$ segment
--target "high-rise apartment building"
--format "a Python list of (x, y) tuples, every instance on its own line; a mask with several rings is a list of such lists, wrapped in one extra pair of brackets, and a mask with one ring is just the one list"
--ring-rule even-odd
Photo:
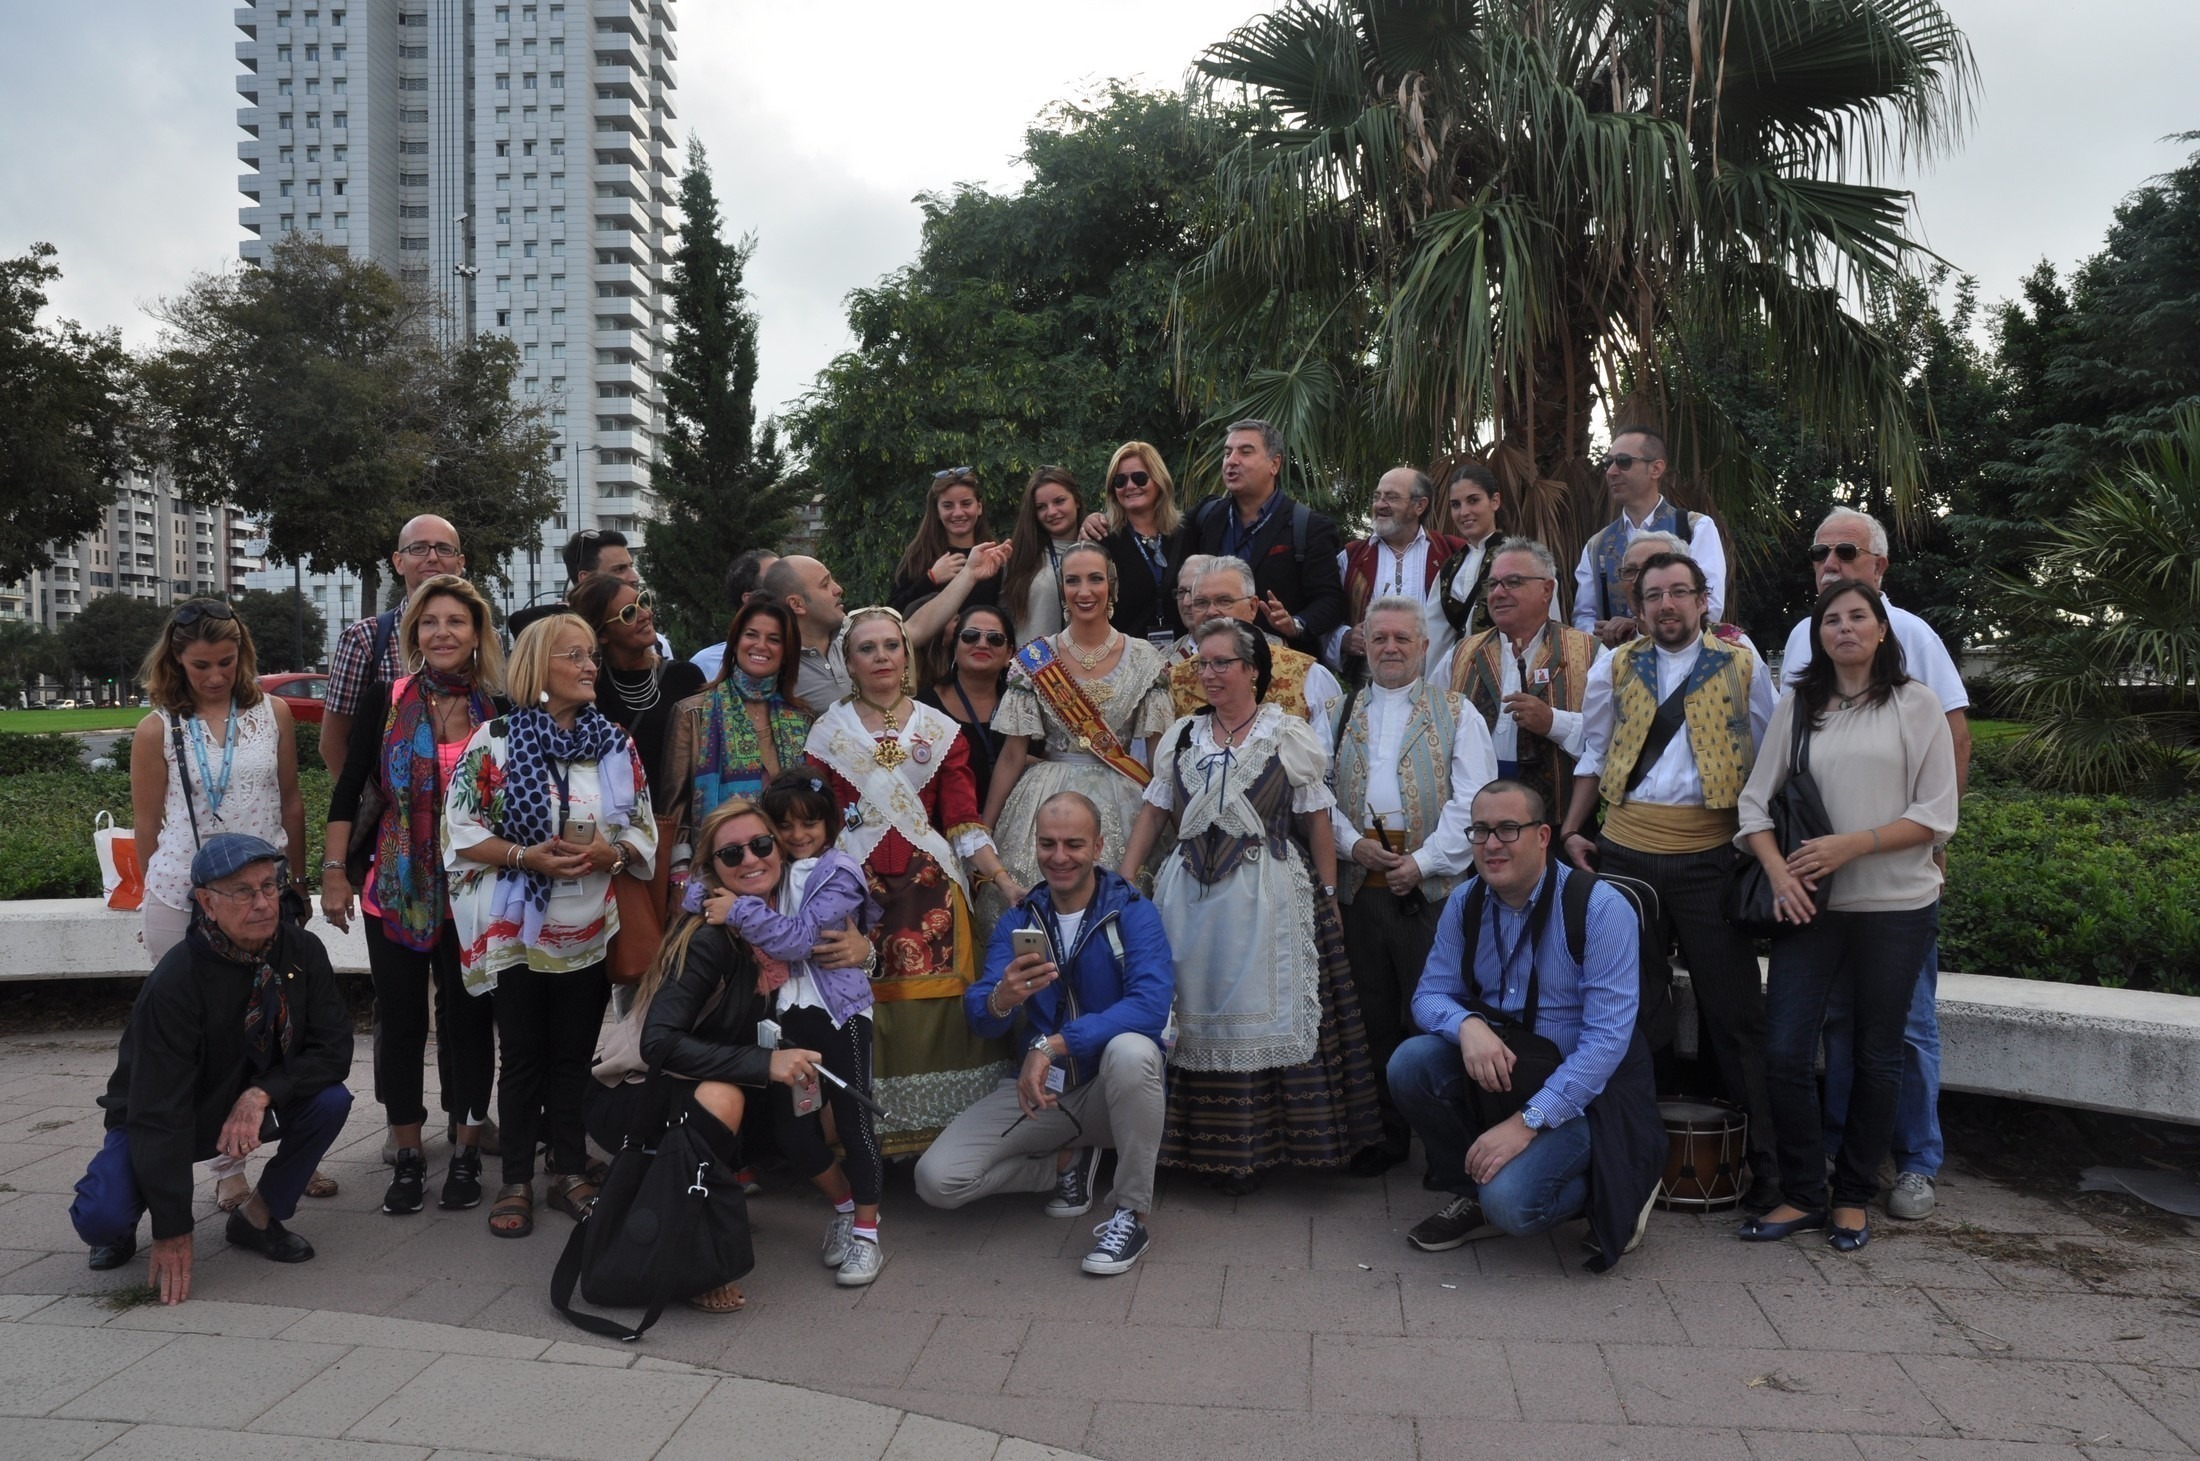
[(248, 555), (249, 526), (233, 509), (188, 503), (176, 488), (166, 468), (147, 474), (133, 472), (116, 487), (113, 501), (98, 529), (77, 540), (53, 543), (54, 565), (15, 584), (0, 586), (0, 619), (19, 619), (56, 629), (72, 620), (92, 600), (112, 592), (163, 604), (203, 595), (227, 595), (242, 588), (259, 563)]
[[(439, 293), (454, 331), (505, 333), (520, 346), (519, 392), (548, 404), (567, 495), (535, 546), (510, 564), (514, 603), (562, 584), (559, 547), (575, 527), (637, 528), (653, 514), (649, 472), (663, 406), (655, 380), (666, 324), (659, 292), (671, 261), (667, 212), (674, 207), (674, 0), (262, 0), (237, 8), (243, 160), (242, 257), (257, 261), (284, 233), (309, 232)], [(318, 584), (334, 632), (341, 628), (331, 579)], [(265, 586), (288, 587), (280, 570)]]

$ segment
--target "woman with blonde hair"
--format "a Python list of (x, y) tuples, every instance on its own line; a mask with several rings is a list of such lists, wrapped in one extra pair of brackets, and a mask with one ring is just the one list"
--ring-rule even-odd
[(1184, 629), (1173, 593), (1175, 578), (1189, 549), (1189, 533), (1174, 500), (1173, 480), (1158, 450), (1148, 442), (1132, 441), (1119, 446), (1111, 456), (1104, 479), (1106, 499), (1103, 534), (1099, 517), (1089, 518), (1085, 536), (1100, 541), (1113, 560), (1118, 591), (1111, 619), (1114, 626), (1167, 652)]
[(1019, 645), (1059, 631), (1065, 623), (1060, 590), (1058, 559), (1076, 542), (1083, 514), (1080, 491), (1074, 475), (1065, 466), (1045, 465), (1033, 472), (1027, 483), (1010, 540), (1010, 552), (1001, 577), (1000, 603), (1009, 610), (1019, 630)]
[(418, 1213), (424, 1205), (424, 1060), (433, 1003), (441, 1106), (450, 1123), (451, 1159), (437, 1205), (446, 1210), (470, 1209), (481, 1202), (481, 1127), (485, 1123), (496, 1068), (492, 1000), (468, 992), (461, 977), (459, 943), (441, 845), (444, 795), (468, 742), (482, 725), (511, 708), (503, 698), (504, 658), (488, 601), (472, 583), (456, 575), (437, 575), (414, 590), (395, 632), (404, 674), (393, 682), (372, 682), (360, 692), (340, 776), (332, 790), (320, 882), (323, 913), (339, 929), (349, 928), (355, 896), (347, 854), (370, 782), (380, 802), (356, 895), (364, 923), (379, 1023), (373, 1052), (375, 1088), (398, 1150), (381, 1211), (394, 1215)]

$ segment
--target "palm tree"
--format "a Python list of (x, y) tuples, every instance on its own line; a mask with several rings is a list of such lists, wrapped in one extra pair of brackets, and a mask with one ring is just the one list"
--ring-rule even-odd
[(1931, 154), (1956, 138), (1975, 78), (1967, 42), (1935, 0), (1288, 0), (1203, 53), (1189, 87), (1208, 108), (1255, 103), (1269, 123), (1224, 152), (1219, 171), (1224, 218), (1216, 242), (1180, 282), (1180, 375), (1189, 394), (1208, 388), (1199, 363), (1225, 344), (1275, 363), (1219, 397), (1215, 420), (1243, 410), (1277, 419), (1315, 480), (1365, 483), (1394, 461), (1486, 457), (1526, 516), (1516, 525), (1565, 550), (1610, 513), (1590, 453), (1594, 421), (1662, 423), (1681, 478), (1701, 481), (1724, 510), (1745, 509), (1762, 486), (1746, 440), (1697, 386), (1691, 355), (1741, 352), (1796, 405), (1807, 430), (1850, 446), (1875, 441), (1881, 469), (1905, 501), (1920, 478), (1917, 434), (1898, 354), (1874, 317), (1922, 249), (1903, 232), (1911, 195), (1871, 181), (1892, 163)]
[(2170, 430), (2146, 442), (2121, 471), (2101, 473), (2044, 528), (2047, 544), (2034, 564), (2034, 581), (2005, 578), (2003, 612), (2012, 628), (1997, 676), (2007, 684), (2017, 710), (2036, 724), (2015, 746), (2019, 767), (2041, 781), (2088, 791), (2177, 790), (2200, 779), (2200, 404), (2179, 409)]

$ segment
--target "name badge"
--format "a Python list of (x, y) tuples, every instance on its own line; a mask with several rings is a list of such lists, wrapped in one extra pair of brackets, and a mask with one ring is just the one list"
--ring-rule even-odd
[(1061, 1066), (1050, 1066), (1045, 1079), (1045, 1087), (1050, 1092), (1058, 1094), (1066, 1090), (1066, 1073)]

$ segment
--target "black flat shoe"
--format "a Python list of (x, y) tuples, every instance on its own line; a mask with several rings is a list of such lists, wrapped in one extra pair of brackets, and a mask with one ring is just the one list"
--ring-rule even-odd
[(229, 1215), (225, 1236), (228, 1243), (257, 1252), (273, 1261), (289, 1264), (306, 1262), (315, 1256), (315, 1251), (309, 1242), (271, 1218), (264, 1229), (253, 1227), (241, 1210)]
[(1408, 1152), (1393, 1149), (1384, 1144), (1379, 1143), (1361, 1150), (1350, 1159), (1346, 1169), (1349, 1175), (1358, 1178), (1371, 1178), (1378, 1177), (1407, 1159)]
[(120, 1267), (130, 1261), (136, 1254), (138, 1247), (135, 1235), (133, 1234), (120, 1242), (91, 1248), (88, 1259), (88, 1269), (95, 1271), (109, 1271)]
[(1870, 1239), (1870, 1229), (1868, 1219), (1863, 1226), (1854, 1229), (1835, 1225), (1830, 1227), (1827, 1236), (1828, 1245), (1840, 1253), (1854, 1253), (1867, 1245)]
[(1784, 1239), (1797, 1232), (1823, 1229), (1827, 1224), (1828, 1218), (1825, 1210), (1805, 1212), (1796, 1218), (1780, 1221), (1771, 1221), (1761, 1216), (1750, 1217), (1742, 1222), (1736, 1236), (1744, 1242), (1770, 1242)]

